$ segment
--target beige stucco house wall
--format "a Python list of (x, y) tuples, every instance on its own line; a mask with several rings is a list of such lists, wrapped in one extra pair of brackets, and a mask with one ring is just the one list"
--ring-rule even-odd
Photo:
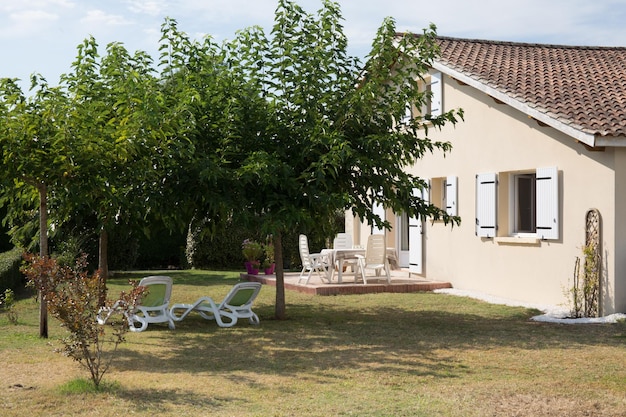
[[(431, 181), (431, 187), (440, 187), (441, 179), (456, 177), (456, 210), (461, 219), (460, 227), (427, 220), (422, 223), (421, 276), (428, 279), (450, 282), (454, 288), (470, 290), (527, 303), (569, 306), (575, 260), (582, 255), (582, 247), (585, 242), (585, 217), (588, 210), (597, 209), (601, 213), (602, 291), (601, 307), (603, 314), (626, 311), (626, 217), (626, 148), (609, 146), (590, 149), (568, 134), (539, 122), (526, 113), (490, 96), (483, 91), (454, 79), (444, 73), (442, 79), (443, 109), (463, 108), (466, 121), (439, 131), (431, 130), (428, 136), (434, 140), (449, 140), (454, 148), (444, 157), (441, 153), (427, 154), (417, 165), (406, 168), (412, 173)], [(558, 175), (558, 238), (545, 240), (527, 235), (520, 237), (511, 232), (511, 178), (519, 172), (532, 172), (543, 167), (556, 167)], [(497, 180), (497, 231), (495, 237), (481, 237), (476, 235), (477, 199), (477, 174), (495, 173)], [(364, 245), (372, 228), (347, 215), (346, 231), (352, 233), (355, 243)], [(396, 214), (386, 210), (385, 217), (395, 227), (386, 233), (387, 246), (399, 248), (399, 228), (403, 227)], [(441, 191), (430, 189), (429, 197), (440, 198)]]

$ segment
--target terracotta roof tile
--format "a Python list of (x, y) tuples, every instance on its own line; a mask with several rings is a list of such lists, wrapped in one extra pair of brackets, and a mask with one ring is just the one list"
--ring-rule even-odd
[(581, 131), (598, 136), (626, 136), (626, 47), (579, 47), (461, 39), (445, 37), (437, 37), (442, 52), (438, 62), (486, 85)]

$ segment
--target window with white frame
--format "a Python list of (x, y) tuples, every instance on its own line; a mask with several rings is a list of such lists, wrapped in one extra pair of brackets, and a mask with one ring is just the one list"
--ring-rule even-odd
[(425, 101), (421, 109), (417, 109), (413, 104), (407, 102), (405, 109), (405, 113), (399, 123), (405, 124), (409, 123), (410, 120), (420, 114), (423, 116), (429, 114), (433, 117), (440, 116), (442, 112), (443, 91), (442, 86), (442, 74), (439, 72), (434, 72), (425, 76), (423, 81), (420, 81), (422, 91), (426, 92), (429, 96)]
[(509, 236), (526, 237), (535, 237), (541, 239), (559, 239), (558, 171), (556, 167), (548, 167), (529, 171), (490, 173), (476, 175), (476, 235), (483, 237)]
[(458, 180), (456, 176), (449, 176), (447, 177), (440, 177), (432, 178), (430, 182), (430, 202), (434, 205), (452, 216), (456, 216), (458, 212), (457, 207), (457, 196)]

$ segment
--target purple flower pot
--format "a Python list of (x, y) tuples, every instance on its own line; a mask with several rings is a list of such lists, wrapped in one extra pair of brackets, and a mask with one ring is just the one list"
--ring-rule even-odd
[(258, 266), (259, 266), (258, 262), (254, 262), (246, 261), (245, 264), (246, 270), (249, 275), (258, 275), (259, 271)]

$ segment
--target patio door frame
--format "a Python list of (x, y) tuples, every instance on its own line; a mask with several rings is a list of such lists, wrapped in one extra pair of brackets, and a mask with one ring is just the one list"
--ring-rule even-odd
[[(419, 217), (409, 217), (405, 214), (396, 216), (396, 246), (398, 253), (398, 258), (399, 266), (403, 268), (409, 268), (411, 273), (423, 274), (423, 220)], [(420, 190), (416, 188), (413, 193), (426, 200), (428, 193), (424, 193)], [(408, 242), (404, 250), (402, 243), (405, 238)]]

